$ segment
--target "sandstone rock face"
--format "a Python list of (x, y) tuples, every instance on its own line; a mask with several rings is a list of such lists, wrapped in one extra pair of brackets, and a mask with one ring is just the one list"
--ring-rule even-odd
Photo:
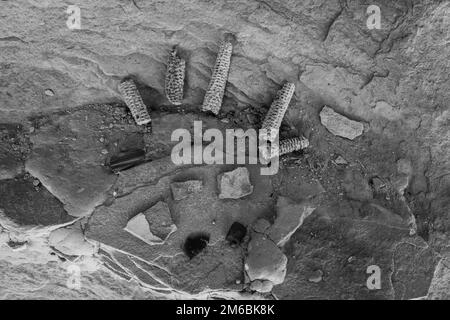
[(252, 281), (250, 285), (250, 289), (256, 291), (263, 293), (267, 293), (273, 290), (273, 284), (271, 281), (267, 280), (254, 280), (256, 281)]
[(320, 115), (321, 123), (332, 133), (335, 135), (346, 138), (352, 140), (359, 136), (363, 133), (364, 127), (362, 123), (355, 121), (349, 119), (335, 112), (334, 110), (327, 106), (326, 106), (321, 110)]
[(132, 218), (127, 224), (124, 230), (143, 241), (149, 244), (153, 244), (157, 243), (161, 241), (161, 239), (153, 234), (150, 229), (150, 227), (146, 218), (145, 214), (141, 213)]
[[(270, 290), (279, 299), (386, 299), (447, 298), (447, 259), (450, 240), (450, 181), (449, 78), (450, 4), (446, 1), (379, 1), (382, 29), (367, 29), (367, 1), (223, 1), (118, 1), (80, 3), (81, 30), (68, 29), (67, 1), (0, 1), (0, 208), (12, 229), (0, 227), (0, 289), (9, 299), (36, 298), (242, 298), (246, 289), (250, 298)], [(167, 159), (174, 144), (170, 133), (181, 127), (192, 133), (193, 120), (203, 120), (204, 128), (259, 127), (278, 89), (287, 81), (296, 88), (280, 127), (280, 139), (304, 135), (310, 142), (309, 149), (283, 157), (277, 176), (261, 178), (255, 166), (246, 166), (254, 192), (238, 199), (219, 199), (217, 176), (235, 168), (230, 166), (177, 166)], [(224, 237), (235, 220), (265, 237), (276, 217), (276, 197), (287, 197), (298, 203), (306, 201), (316, 209), (290, 237), (281, 250), (288, 259), (284, 282), (271, 288), (272, 282), (260, 279), (244, 285), (244, 259), (249, 239), (244, 239), (240, 247), (232, 248)], [(105, 270), (82, 274), (88, 286), (76, 292), (65, 287), (67, 271), (57, 250), (53, 253), (47, 242), (51, 232), (71, 222), (71, 216), (90, 216), (84, 232), (89, 241), (99, 241), (105, 249), (90, 257), (124, 279), (135, 279), (139, 286), (112, 278)], [(235, 38), (228, 79), (219, 118), (199, 114), (223, 34), (232, 33)], [(164, 243), (149, 244), (122, 230), (131, 218), (152, 209), (160, 201), (167, 204), (176, 229)], [(117, 88), (122, 78), (132, 75), (152, 118), (153, 134), (138, 128), (124, 106)], [(185, 63), (186, 81), (182, 105), (172, 106), (164, 95), (166, 63), (173, 45)], [(146, 150), (146, 163), (115, 175), (104, 166), (112, 156), (131, 147)], [(210, 235), (209, 245), (191, 260), (180, 249), (188, 236), (199, 231)], [(174, 201), (170, 184), (191, 180), (203, 181), (202, 191)], [(381, 267), (381, 290), (369, 290), (366, 285), (368, 265)], [(86, 256), (70, 257), (68, 263), (87, 262)], [(327, 113), (328, 127), (322, 125), (321, 112)]]
[(244, 167), (240, 167), (232, 171), (219, 175), (217, 179), (218, 179), (219, 196), (220, 199), (238, 199), (247, 196), (253, 192), (253, 187), (250, 182), (248, 169)]

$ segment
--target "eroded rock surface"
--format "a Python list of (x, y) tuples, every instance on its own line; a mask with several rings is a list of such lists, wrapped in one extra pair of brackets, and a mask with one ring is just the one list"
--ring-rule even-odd
[[(448, 102), (449, 44), (450, 8), (448, 1), (380, 1), (382, 29), (367, 30), (367, 1), (272, 1), (205, 2), (200, 0), (165, 2), (110, 1), (80, 4), (82, 29), (67, 29), (67, 2), (57, 1), (1, 1), (0, 78), (0, 179), (6, 194), (1, 200), (6, 216), (19, 223), (17, 231), (0, 229), (2, 282), (8, 298), (61, 296), (86, 298), (147, 297), (99, 272), (84, 275), (93, 290), (64, 291), (65, 271), (59, 267), (63, 258), (51, 251), (47, 242), (51, 229), (72, 216), (91, 215), (85, 234), (107, 248), (98, 254), (107, 267), (127, 279), (137, 279), (154, 297), (237, 298), (242, 296), (246, 239), (239, 248), (231, 248), (224, 238), (234, 220), (265, 234), (276, 219), (276, 197), (288, 197), (297, 202), (308, 201), (316, 210), (298, 228), (281, 250), (288, 259), (285, 281), (271, 288), (267, 281), (252, 281), (250, 291), (272, 291), (277, 298), (328, 299), (405, 299), (425, 297), (443, 298), (448, 287), (444, 257), (448, 256), (449, 238), (450, 139)], [(297, 88), (280, 130), (280, 138), (304, 135), (310, 142), (309, 150), (283, 156), (277, 176), (261, 178), (257, 168), (248, 167), (254, 192), (238, 200), (218, 198), (217, 176), (236, 167), (177, 166), (166, 159), (175, 142), (170, 141), (171, 132), (182, 127), (192, 132), (193, 120), (202, 120), (205, 127), (224, 129), (224, 125), (257, 128), (277, 90), (287, 80)], [(197, 114), (211, 76), (219, 42), (228, 31), (236, 36), (223, 105), (218, 119)], [(176, 228), (165, 244), (149, 245), (123, 230), (129, 220), (163, 200), (167, 204)], [(117, 85), (127, 75), (133, 75), (152, 117), (153, 134), (141, 131), (119, 104)], [(185, 96), (181, 107), (170, 106), (164, 95), (164, 77), (168, 53), (174, 45), (186, 63)], [(149, 162), (114, 176), (104, 165), (112, 155), (131, 146), (145, 149)], [(210, 235), (209, 245), (190, 261), (180, 249), (188, 235), (201, 231)], [(194, 179), (204, 181), (202, 192), (174, 202), (169, 184)], [(330, 133), (320, 120), (324, 104), (340, 114), (336, 127), (348, 140)], [(382, 290), (367, 290), (367, 266), (376, 264), (382, 269)], [(18, 293), (9, 288), (27, 289), (19, 284), (26, 277), (35, 290)], [(39, 287), (41, 278), (52, 279), (59, 285)], [(98, 102), (111, 104), (84, 109), (79, 107)], [(26, 183), (15, 181), (28, 171), (31, 175)], [(341, 125), (351, 118), (360, 124), (349, 122), (351, 130)], [(11, 195), (17, 184), (22, 191)], [(34, 224), (47, 225), (35, 230)]]
[(362, 123), (355, 121), (349, 119), (344, 116), (337, 113), (334, 110), (327, 106), (326, 106), (321, 110), (320, 115), (321, 122), (332, 134), (352, 140), (359, 136), (363, 133), (364, 127)]

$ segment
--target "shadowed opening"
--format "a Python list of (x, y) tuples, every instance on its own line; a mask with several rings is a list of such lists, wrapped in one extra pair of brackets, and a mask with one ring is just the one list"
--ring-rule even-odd
[(188, 236), (184, 244), (184, 250), (187, 256), (192, 259), (194, 257), (200, 253), (207, 245), (210, 239), (209, 235), (205, 233), (196, 233)]

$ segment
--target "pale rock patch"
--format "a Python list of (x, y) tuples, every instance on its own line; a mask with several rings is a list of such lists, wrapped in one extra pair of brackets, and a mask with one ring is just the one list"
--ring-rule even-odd
[(363, 123), (349, 119), (346, 117), (336, 112), (331, 108), (327, 106), (324, 106), (320, 113), (321, 122), (332, 134), (346, 138), (352, 140), (359, 136), (363, 133), (364, 129)]
[(281, 284), (284, 280), (286, 273), (287, 258), (276, 245), (273, 241), (266, 236), (256, 233), (253, 235), (248, 247), (248, 255), (246, 258), (244, 267), (250, 281), (261, 280), (270, 280), (274, 285)]
[(303, 222), (316, 208), (305, 202), (301, 203), (296, 203), (288, 198), (279, 196), (277, 202), (276, 207), (277, 217), (269, 232), (269, 237), (279, 246), (283, 246), (290, 238), (293, 233), (301, 226)]
[(191, 195), (202, 191), (202, 181), (198, 180), (188, 180), (190, 181), (180, 182), (175, 182), (170, 185), (172, 193), (174, 200), (178, 201), (187, 198)]
[(128, 232), (134, 236), (151, 245), (156, 243), (160, 243), (162, 240), (151, 232), (150, 227), (145, 215), (142, 212), (137, 215), (129, 220), (124, 230)]
[(218, 180), (219, 196), (220, 199), (238, 199), (250, 195), (253, 191), (253, 186), (250, 181), (249, 173), (248, 169), (244, 167), (240, 167), (232, 171), (224, 173), (218, 176)]
[(57, 229), (51, 232), (48, 241), (50, 246), (62, 253), (71, 256), (91, 256), (97, 252), (97, 246), (87, 241), (84, 237), (84, 235), (79, 222), (72, 225), (64, 228)]

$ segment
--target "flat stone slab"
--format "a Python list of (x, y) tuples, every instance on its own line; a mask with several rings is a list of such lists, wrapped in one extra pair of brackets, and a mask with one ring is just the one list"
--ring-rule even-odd
[(250, 281), (261, 280), (267, 280), (273, 283), (274, 285), (281, 284), (284, 280), (286, 273), (287, 258), (272, 240), (265, 235), (256, 233), (254, 233), (248, 246), (248, 254), (245, 260), (245, 271)]
[(333, 134), (339, 136), (352, 140), (359, 136), (363, 133), (364, 129), (364, 125), (360, 122), (355, 121), (351, 120), (344, 116), (336, 112), (331, 108), (327, 106), (324, 106), (321, 111), (320, 114), (321, 123)]
[(134, 217), (130, 220), (128, 222), (124, 230), (143, 241), (149, 244), (156, 244), (162, 241), (159, 237), (155, 236), (151, 231), (146, 216), (142, 213), (140, 213)]
[(57, 229), (51, 232), (49, 238), (49, 245), (62, 253), (66, 255), (73, 256), (91, 256), (97, 252), (97, 247), (93, 244), (89, 242), (84, 238), (84, 234), (82, 230), (79, 222), (64, 228)]
[(250, 182), (249, 173), (246, 167), (241, 167), (232, 171), (224, 173), (218, 176), (217, 181), (218, 179), (219, 197), (221, 199), (238, 199), (247, 196), (253, 192), (253, 187)]

